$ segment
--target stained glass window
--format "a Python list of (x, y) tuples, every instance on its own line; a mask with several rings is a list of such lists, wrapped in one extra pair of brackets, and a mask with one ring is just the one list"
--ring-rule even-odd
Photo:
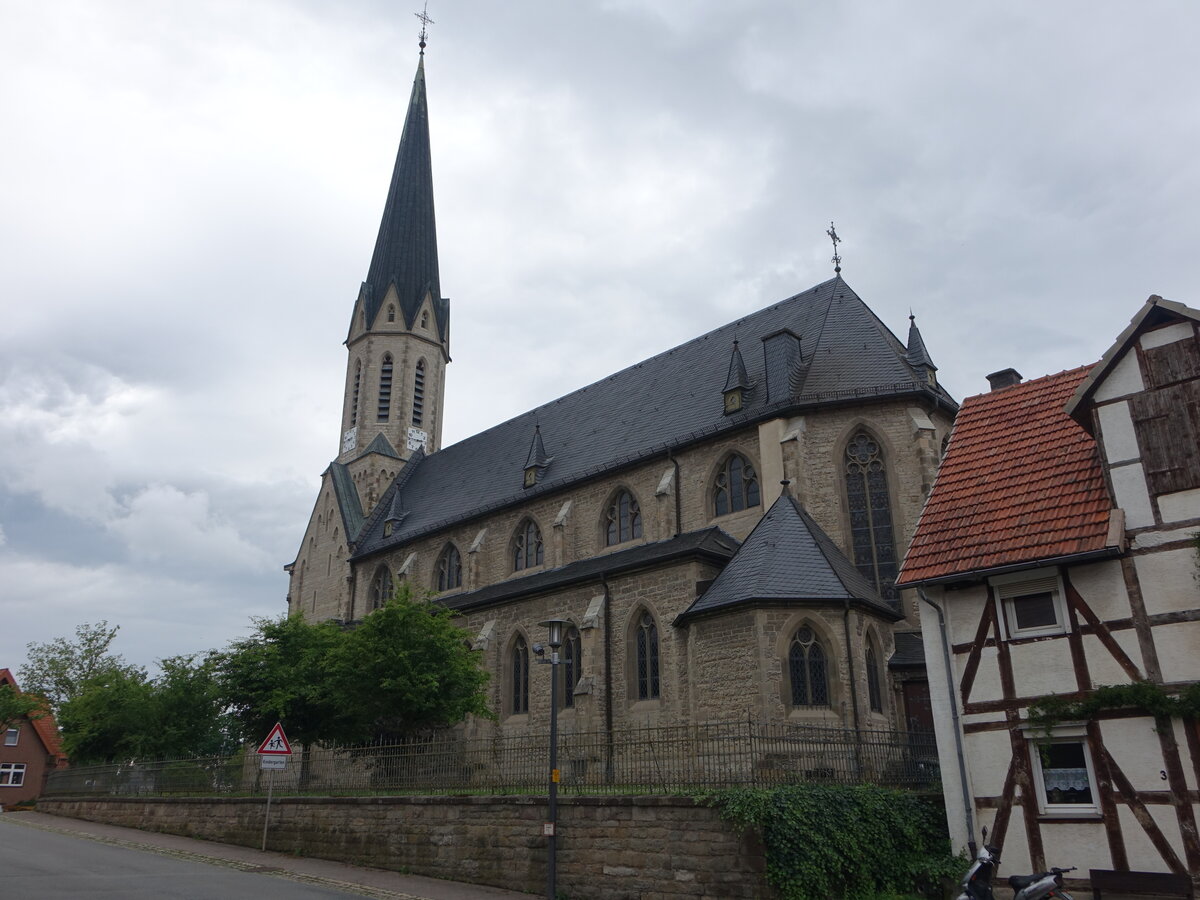
[(716, 477), (713, 492), (714, 514), (718, 516), (758, 506), (760, 502), (759, 484), (756, 473), (751, 463), (739, 454), (732, 454), (726, 460)]
[(657, 627), (653, 617), (647, 612), (643, 612), (636, 630), (636, 654), (638, 699), (642, 700), (659, 698), (660, 692), (659, 645)]
[(882, 450), (877, 440), (864, 431), (858, 431), (847, 445), (845, 460), (846, 487), (854, 562), (861, 573), (874, 585), (884, 599), (895, 601), (898, 596), (894, 583), (899, 569), (894, 539), (887, 475)]
[(528, 713), (529, 709), (529, 652), (528, 647), (523, 637), (518, 637), (513, 645), (511, 661), (512, 675), (511, 711), (513, 714)]
[(518, 571), (542, 564), (544, 557), (543, 542), (539, 527), (531, 519), (527, 519), (519, 528), (514, 541), (513, 560), (513, 571)]
[(453, 544), (449, 544), (444, 550), (438, 562), (437, 573), (437, 590), (442, 591), (462, 587), (462, 568), (461, 557), (458, 550)]
[(610, 546), (642, 537), (642, 520), (638, 503), (628, 491), (622, 491), (613, 501), (607, 512), (606, 545)]
[(810, 626), (801, 626), (793, 637), (789, 650), (789, 672), (793, 707), (829, 707), (828, 675), (825, 651)]

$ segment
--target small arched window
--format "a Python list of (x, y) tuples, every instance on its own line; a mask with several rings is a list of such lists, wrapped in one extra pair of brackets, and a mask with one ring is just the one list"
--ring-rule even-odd
[(572, 708), (574, 704), (574, 691), (581, 675), (581, 639), (579, 630), (573, 626), (567, 628), (562, 649), (561, 667), (563, 676), (562, 693), (562, 701), (561, 705), (565, 708)]
[(639, 504), (629, 491), (621, 491), (613, 500), (608, 508), (606, 516), (606, 545), (611, 546), (642, 537), (642, 521)]
[(350, 412), (350, 424), (352, 427), (358, 424), (359, 403), (360, 399), (361, 385), (362, 365), (361, 360), (356, 362), (353, 384), (351, 409)]
[(381, 367), (377, 409), (377, 420), (381, 422), (388, 421), (390, 414), (391, 397), (393, 374), (393, 361), (391, 355), (387, 354), (383, 359)]
[(877, 589), (886, 600), (895, 600), (897, 595), (894, 585), (898, 569), (890, 508), (890, 498), (884, 457), (880, 443), (864, 430), (860, 430), (852, 437), (847, 446), (845, 456), (846, 488), (854, 562), (859, 570)]
[(868, 640), (865, 657), (869, 707), (871, 711), (882, 712), (883, 710), (878, 657), (873, 640)]
[(428, 321), (429, 315), (427, 310), (422, 312), (420, 324), (421, 327), (424, 328), (428, 327)]
[(797, 707), (826, 707), (830, 705), (828, 685), (828, 670), (826, 653), (812, 628), (804, 624), (797, 630), (789, 646), (788, 661), (792, 706)]
[(518, 714), (529, 713), (529, 652), (527, 643), (523, 637), (518, 636), (513, 645), (510, 661), (511, 671), (511, 690), (510, 701), (512, 714)]
[(372, 580), (369, 599), (371, 612), (384, 606), (392, 597), (394, 593), (392, 576), (386, 566), (380, 566)]
[(658, 632), (656, 624), (649, 612), (643, 612), (638, 621), (634, 633), (636, 664), (637, 696), (639, 700), (656, 699), (660, 697), (660, 665)]
[(542, 537), (537, 524), (531, 519), (526, 519), (518, 528), (513, 545), (513, 571), (519, 571), (543, 564), (544, 553)]
[(462, 566), (460, 554), (454, 544), (448, 544), (439, 558), (437, 566), (437, 590), (443, 591), (461, 587), (462, 583)]
[(727, 458), (717, 474), (713, 488), (713, 503), (714, 515), (718, 516), (758, 506), (760, 502), (760, 493), (757, 475), (751, 463), (740, 454), (734, 453)]
[(389, 305), (387, 311), (387, 321), (390, 323), (395, 322), (396, 318), (396, 314), (394, 305)]
[(425, 363), (423, 359), (418, 361), (415, 368), (412, 410), (412, 426), (422, 426), (423, 421), (425, 386)]

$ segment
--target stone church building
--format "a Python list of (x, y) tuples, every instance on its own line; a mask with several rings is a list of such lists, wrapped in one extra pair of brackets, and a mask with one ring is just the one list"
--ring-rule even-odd
[(320, 493), (290, 574), (289, 610), (315, 620), (360, 621), (404, 582), (457, 612), (486, 671), (497, 721), (469, 723), (469, 732), (514, 734), (547, 727), (550, 668), (534, 665), (549, 617), (570, 621), (559, 666), (562, 728), (578, 731), (751, 719), (872, 728), (931, 727), (915, 597), (894, 587), (898, 566), (931, 486), (957, 405), (941, 385), (914, 321), (902, 343), (839, 275), (450, 446), (441, 446), (445, 373), (450, 357), (450, 307), (442, 293), (437, 252), (424, 61), (421, 57), (374, 252), (351, 315), (339, 452), (323, 474)]

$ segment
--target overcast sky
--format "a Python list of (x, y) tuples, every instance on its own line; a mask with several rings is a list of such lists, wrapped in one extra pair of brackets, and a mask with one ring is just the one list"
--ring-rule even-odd
[[(453, 344), (445, 407), (447, 444), (830, 277), (828, 228), (836, 220), (846, 280), (903, 340), (913, 309), (944, 384), (957, 399), (986, 389), (985, 374), (1011, 365), (1030, 378), (1096, 360), (1150, 293), (1200, 306), (1199, 5), (1155, 2), (756, 2), (752, 0), (432, 0), (427, 69), (443, 293), (451, 298)], [(250, 617), (284, 612), (287, 578), (326, 463), (336, 455), (349, 313), (367, 268), (417, 60), (415, 2), (0, 0), (0, 622), (0, 667), (22, 665), (26, 647), (103, 618), (123, 628), (114, 649), (139, 665), (244, 637)]]

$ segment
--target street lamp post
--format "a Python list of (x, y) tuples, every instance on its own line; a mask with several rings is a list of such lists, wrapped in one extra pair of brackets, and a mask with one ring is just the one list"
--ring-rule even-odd
[(558, 678), (557, 667), (560, 663), (558, 651), (562, 644), (564, 631), (569, 622), (559, 619), (550, 619), (538, 624), (548, 628), (549, 660), (538, 660), (551, 665), (549, 776), (548, 788), (549, 800), (548, 806), (549, 820), (544, 830), (548, 840), (547, 888), (547, 900), (556, 900), (557, 787), (560, 780), (557, 757)]

